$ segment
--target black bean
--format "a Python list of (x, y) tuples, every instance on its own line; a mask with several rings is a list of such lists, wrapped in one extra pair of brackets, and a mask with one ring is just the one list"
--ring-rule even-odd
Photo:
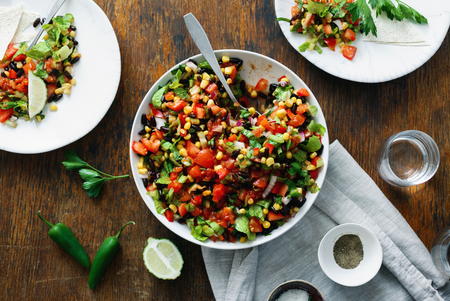
[(71, 74), (66, 70), (64, 70), (63, 73), (67, 78), (72, 79), (73, 78)]
[(53, 76), (58, 77), (59, 75), (59, 71), (56, 69), (52, 69), (49, 74), (49, 76)]
[(281, 145), (281, 149), (283, 153), (286, 153), (287, 151), (287, 147), (286, 143), (284, 143)]
[(228, 220), (227, 224), (227, 228), (230, 228), (231, 226), (231, 224)]
[(228, 231), (223, 231), (223, 233), (222, 234), (225, 240), (228, 241)]
[(290, 109), (290, 110), (293, 114), (297, 114), (296, 113), (298, 107), (297, 103), (294, 103)]
[(222, 86), (220, 86), (219, 89), (219, 91), (223, 93), (224, 92), (226, 91), (224, 87)]
[(266, 157), (266, 159), (269, 155), (269, 149), (266, 147), (264, 151), (264, 157)]
[(40, 24), (41, 20), (39, 17), (33, 22), (33, 27), (35, 28)]
[(243, 178), (246, 179), (250, 178), (250, 176), (247, 172), (243, 172), (241, 171), (237, 173), (239, 174), (238, 175)]
[(290, 211), (288, 207), (287, 206), (283, 206), (282, 210), (281, 211), (283, 216), (286, 216), (290, 214)]
[(42, 18), (40, 22), (42, 26), (45, 22), (46, 18)]
[(307, 199), (304, 197), (303, 196), (302, 200), (301, 200), (299, 205), (297, 206), (300, 208), (306, 203)]
[(9, 71), (10, 69), (7, 65), (4, 69), (4, 71)]
[(302, 103), (305, 103), (306, 101), (306, 97), (305, 96), (301, 96), (300, 98), (302, 101)]
[(192, 128), (196, 131), (202, 131), (202, 130), (198, 125), (192, 124), (191, 127)]
[(214, 115), (212, 111), (211, 107), (208, 107), (208, 112), (211, 119)]
[(80, 58), (81, 57), (77, 56), (71, 60), (70, 63), (73, 64), (77, 63), (80, 59)]
[(236, 64), (237, 69), (239, 69), (243, 64), (243, 60), (242, 60), (238, 58), (230, 58), (230, 62)]
[(250, 130), (252, 126), (251, 123), (244, 123), (243, 127), (248, 130)]
[(272, 94), (278, 86), (277, 84), (273, 83), (271, 85), (270, 83), (269, 90)]
[(141, 135), (141, 136), (146, 134), (147, 133), (145, 129), (143, 129), (137, 133), (140, 135)]
[(63, 96), (63, 94), (59, 94), (55, 97), (57, 98), (54, 100), (56, 102), (60, 100)]
[(74, 45), (78, 45), (79, 43), (77, 40), (73, 39), (73, 43)]
[(155, 116), (151, 116), (149, 122), (150, 120), (150, 124), (152, 128), (153, 126), (155, 129), (156, 125), (156, 120)]
[(257, 94), (260, 98), (267, 99), (267, 95), (265, 93), (261, 92), (257, 92)]
[(246, 84), (244, 80), (241, 80), (240, 84), (240, 88), (242, 92), (246, 91), (247, 89), (246, 88)]
[(147, 122), (146, 113), (143, 113), (141, 116), (141, 124), (146, 125)]
[(207, 74), (208, 72), (208, 70), (204, 68), (199, 68), (198, 71), (199, 74), (202, 74), (206, 72)]
[(156, 168), (154, 163), (152, 159), (150, 158), (148, 158), (148, 165), (151, 171), (152, 169), (152, 172)]
[(222, 122), (223, 121), (226, 121), (228, 118), (228, 114), (227, 114), (221, 117)]
[(265, 107), (267, 108), (271, 106), (273, 102), (272, 103), (271, 99), (267, 98), (265, 101)]
[(290, 23), (292, 25), (293, 25), (293, 21), (294, 21), (301, 18), (301, 13), (299, 12), (297, 13), (293, 16), (292, 17)]
[(239, 155), (241, 150), (239, 149), (237, 149), (233, 151), (231, 155), (231, 158), (236, 159), (238, 155)]
[(160, 189), (158, 190), (159, 194), (159, 200), (163, 202), (165, 201), (165, 197), (163, 193), (162, 189)]
[(6, 72), (2, 72), (1, 75), (2, 77), (7, 78), (9, 77), (4, 73)]
[(143, 178), (143, 180), (142, 178), (143, 184), (145, 188), (149, 185), (148, 180), (147, 178)]
[(152, 128), (152, 127), (151, 123), (149, 119), (146, 120), (146, 125), (151, 128)]
[(322, 145), (320, 149), (317, 151), (316, 152), (319, 157), (323, 152), (324, 146), (325, 145)]
[(191, 113), (187, 115), (189, 116), (188, 117), (196, 119), (197, 117), (195, 114)]
[(12, 61), (10, 63), (10, 68), (17, 72), (19, 69), (17, 67), (16, 62)]
[(246, 108), (247, 106), (246, 102), (242, 99), (240, 102), (241, 105)]
[(75, 26), (74, 25), (70, 25), (70, 29), (73, 31), (76, 31), (77, 30)]
[(276, 210), (272, 205), (271, 210), (272, 211), (276, 214), (280, 213), (277, 211), (279, 210)]
[(48, 100), (47, 101), (47, 102), (51, 102), (55, 101), (58, 95), (59, 94), (52, 94)]

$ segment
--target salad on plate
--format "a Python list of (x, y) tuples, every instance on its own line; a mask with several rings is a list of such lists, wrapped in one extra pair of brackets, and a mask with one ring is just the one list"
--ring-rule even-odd
[(313, 120), (318, 108), (308, 103), (309, 92), (305, 89), (295, 89), (285, 75), (273, 84), (262, 78), (255, 86), (247, 85), (237, 72), (244, 62), (240, 59), (223, 56), (219, 63), (228, 83), (239, 102), (247, 108), (251, 98), (273, 103), (272, 107), (260, 115), (251, 107), (243, 111), (232, 102), (207, 62), (199, 63), (191, 60), (172, 71), (174, 78), (154, 93), (148, 111), (141, 116), (142, 129), (139, 133), (142, 139), (132, 142), (132, 149), (139, 157), (138, 169), (144, 186), (154, 201), (155, 208), (158, 214), (163, 214), (169, 222), (178, 222), (187, 225), (196, 239), (202, 241), (210, 239), (230, 242), (252, 240), (258, 235), (268, 235), (275, 229), (280, 227), (298, 212), (306, 201), (306, 192), (316, 193), (320, 189), (315, 181), (324, 163), (321, 157), (323, 149), (321, 138), (327, 129)]

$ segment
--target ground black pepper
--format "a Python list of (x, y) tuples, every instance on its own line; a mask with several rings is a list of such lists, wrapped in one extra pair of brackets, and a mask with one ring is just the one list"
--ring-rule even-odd
[(347, 234), (340, 237), (336, 242), (333, 248), (333, 255), (336, 262), (341, 268), (346, 269), (353, 269), (357, 267), (362, 260), (364, 255), (363, 246), (360, 238), (356, 235), (351, 234)]

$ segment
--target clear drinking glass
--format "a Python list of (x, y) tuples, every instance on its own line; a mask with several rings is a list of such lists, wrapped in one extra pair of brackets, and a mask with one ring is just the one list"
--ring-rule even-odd
[(432, 245), (431, 254), (432, 259), (436, 267), (444, 274), (448, 277), (450, 277), (450, 227), (446, 227), (439, 232), (435, 238)]
[(384, 141), (378, 151), (377, 166), (378, 171), (382, 178), (390, 184), (399, 187), (406, 187), (421, 184), (427, 181), (433, 177), (439, 167), (440, 159), (439, 150), (434, 140), (428, 134), (415, 130), (408, 130), (393, 135)]

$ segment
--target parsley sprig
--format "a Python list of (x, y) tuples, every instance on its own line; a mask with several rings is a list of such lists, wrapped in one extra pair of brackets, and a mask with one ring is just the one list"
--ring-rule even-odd
[(377, 18), (382, 12), (385, 12), (390, 20), (395, 19), (399, 21), (406, 19), (422, 24), (427, 24), (428, 22), (426, 18), (410, 6), (402, 1), (398, 0), (393, 0), (397, 2), (397, 6), (390, 0), (368, 0), (369, 4), (364, 0), (357, 0), (350, 4), (347, 9), (354, 23), (357, 19), (362, 19), (362, 25), (365, 35), (368, 35), (371, 31), (374, 36), (377, 36), (377, 29), (374, 22), (369, 5), (374, 9), (376, 9), (376, 14)]
[(79, 173), (84, 182), (82, 186), (90, 197), (97, 197), (102, 187), (105, 182), (113, 179), (129, 177), (129, 175), (115, 176), (110, 175), (98, 170), (90, 165), (86, 162), (81, 159), (73, 150), (69, 150), (64, 153), (66, 160), (61, 163), (65, 166), (67, 170), (78, 170)]

